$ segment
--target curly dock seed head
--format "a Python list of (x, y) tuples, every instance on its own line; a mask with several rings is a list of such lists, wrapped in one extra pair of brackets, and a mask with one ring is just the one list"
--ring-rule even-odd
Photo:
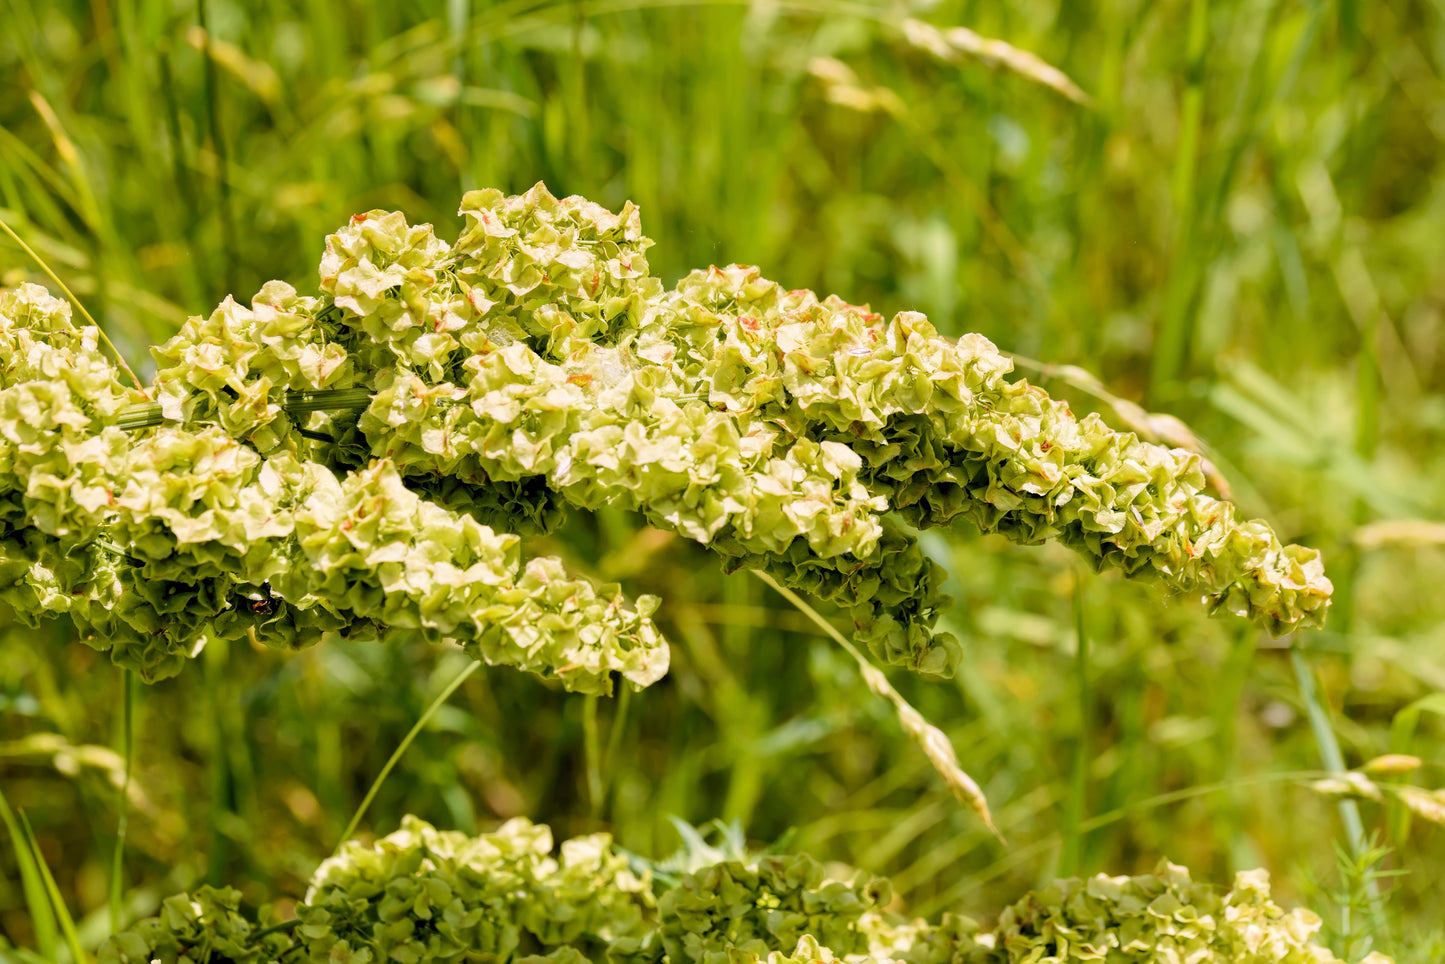
[[(310, 962), (317, 964), (478, 960), (527, 964), (594, 961), (684, 964), (1060, 964), (1070, 961), (1228, 961), (1237, 964), (1342, 964), (1315, 940), (1321, 918), (1305, 909), (1285, 910), (1273, 901), (1264, 871), (1238, 873), (1229, 891), (1193, 882), (1185, 868), (1162, 862), (1152, 875), (1058, 880), (1007, 906), (991, 934), (967, 917), (949, 913), (937, 924), (891, 911), (891, 882), (856, 871), (849, 879), (831, 879), (816, 860), (801, 854), (724, 861), (699, 867), (670, 886), (614, 847), (607, 833), (564, 840), (554, 856), (551, 830), (518, 817), (479, 837), (439, 830), (414, 817), (404, 817), (401, 829), (368, 845), (350, 841), (317, 868), (291, 922), (260, 928), (240, 913), (238, 891), (207, 888), (165, 899), (159, 913), (108, 939), (99, 951), (100, 964), (147, 964), (152, 961), (203, 960)], [(1390, 964), (1383, 955), (1373, 954), (1367, 964)]]
[(624, 507), (721, 555), (727, 568), (750, 567), (841, 606), (879, 659), (945, 675), (963, 658), (958, 642), (935, 631), (944, 576), (908, 531), (965, 519), (1024, 544), (1060, 540), (1100, 568), (1153, 579), (1280, 633), (1321, 622), (1331, 594), (1317, 551), (1281, 544), (1265, 522), (1238, 520), (1234, 506), (1207, 495), (1198, 455), (1139, 441), (1009, 375), (1011, 362), (978, 334), (949, 341), (914, 311), (886, 319), (864, 307), (784, 288), (739, 265), (693, 272), (669, 291), (649, 271), (637, 210), (629, 204), (617, 215), (581, 198), (556, 199), (539, 185), (520, 197), (473, 190), (461, 203), (466, 225), (454, 246), (392, 211), (360, 214), (327, 240), (317, 298), (272, 281), (246, 306), (229, 299), (155, 350), (158, 372), (147, 408), (99, 352), (94, 330), (71, 330), (66, 308), (30, 285), (0, 297), (0, 595), (27, 618), (70, 611), (94, 643), (153, 678), (170, 674), (210, 636), (252, 633), (273, 645), (306, 646), (327, 630), (372, 635), (413, 630), (459, 640), (478, 658), (557, 677), (572, 688), (605, 693), (613, 670), (640, 687), (666, 671), (666, 647), (650, 620), (653, 598), (625, 606), (617, 590), (568, 577), (555, 559), (521, 563), (516, 535), (549, 530), (569, 508)]

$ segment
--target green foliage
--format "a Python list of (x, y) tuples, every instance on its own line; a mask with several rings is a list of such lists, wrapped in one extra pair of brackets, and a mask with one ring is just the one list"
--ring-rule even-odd
[[(1311, 939), (1322, 922), (1302, 908), (1287, 913), (1271, 900), (1268, 875), (1262, 871), (1239, 873), (1229, 893), (1192, 882), (1186, 869), (1164, 862), (1151, 875), (1062, 880), (1031, 893), (1005, 910), (994, 933), (983, 933), (971, 919), (948, 913), (937, 926), (885, 911), (892, 895), (888, 881), (858, 873), (848, 880), (828, 879), (819, 863), (804, 855), (725, 861), (700, 867), (654, 896), (648, 877), (635, 875), (604, 833), (565, 841), (554, 859), (549, 828), (518, 819), (479, 837), (440, 831), (411, 816), (400, 830), (368, 846), (350, 842), (317, 869), (294, 921), (257, 930), (238, 913), (236, 891), (207, 889), (167, 899), (161, 913), (110, 939), (101, 951), (100, 964), (214, 964), (264, 961), (357, 964), (387, 961), (415, 964), (453, 960), (731, 964), (851, 961), (863, 964), (1058, 964), (1090, 960), (1126, 962), (1223, 961), (1240, 964), (1341, 964)], [(1372, 964), (1389, 964), (1384, 955), (1372, 955)]]
[(673, 964), (726, 964), (734, 952), (766, 954), (774, 950), (791, 947), (808, 934), (840, 954), (852, 954), (867, 946), (858, 922), (863, 915), (887, 904), (891, 893), (887, 882), (860, 875), (847, 882), (824, 879), (823, 868), (809, 856), (765, 856), (751, 864), (733, 861), (714, 864), (687, 876), (674, 888), (664, 892), (659, 902), (662, 944)]

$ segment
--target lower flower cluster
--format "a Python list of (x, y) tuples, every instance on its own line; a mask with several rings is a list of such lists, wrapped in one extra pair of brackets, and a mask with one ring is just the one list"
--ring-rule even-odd
[(150, 681), (174, 675), (207, 639), (252, 637), (279, 649), (309, 647), (330, 630), (351, 638), (419, 634), (430, 641), (455, 640), (478, 659), (559, 679), (571, 690), (610, 693), (614, 673), (638, 688), (658, 680), (668, 669), (668, 648), (650, 619), (658, 600), (647, 596), (628, 604), (617, 586), (599, 586), (571, 575), (554, 558), (523, 559), (520, 536), (479, 522), (477, 514), (418, 494), (387, 459), (341, 472), (279, 443), (263, 453), (219, 424), (164, 424), (130, 433), (115, 423), (137, 393), (121, 388), (115, 369), (97, 350), (95, 330), (71, 330), (68, 307), (31, 285), (0, 296), (0, 491), (0, 600), (27, 621), (68, 613), (85, 640)]
[[(438, 962), (674, 964), (806, 964), (841, 961), (857, 964), (1060, 964), (1083, 961), (1153, 964), (1342, 964), (1331, 952), (1313, 941), (1321, 920), (1306, 909), (1285, 912), (1270, 897), (1268, 876), (1262, 871), (1240, 873), (1228, 892), (1192, 881), (1186, 869), (1164, 862), (1150, 875), (1060, 880), (1006, 907), (992, 932), (963, 916), (947, 913), (939, 924), (909, 918), (893, 910), (889, 882), (860, 873), (837, 880), (806, 854), (722, 860), (673, 877), (616, 848), (605, 833), (565, 840), (555, 856), (550, 829), (519, 818), (478, 837), (440, 830), (409, 816), (400, 830), (368, 846), (350, 842), (318, 868), (293, 918), (281, 922), (265, 909), (256, 920), (242, 911), (237, 890), (208, 888), (164, 900), (160, 913), (111, 938), (100, 951), (100, 964), (423, 964)], [(1390, 964), (1383, 955), (1373, 954), (1368, 964)]]

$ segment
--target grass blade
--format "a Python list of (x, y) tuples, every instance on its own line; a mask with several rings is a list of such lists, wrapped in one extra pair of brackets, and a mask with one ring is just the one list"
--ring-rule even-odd
[(84, 964), (88, 959), (81, 947), (77, 929), (58, 886), (45, 861), (25, 813), (21, 810), (18, 814), (25, 840), (25, 844), (33, 858), (35, 866), (38, 871), (66, 944), (76, 964)]
[(752, 574), (780, 594), (854, 658), (869, 689), (891, 702), (906, 733), (920, 748), (958, 800), (970, 808), (1002, 844), (1006, 842), (995, 825), (986, 799), (978, 783), (960, 767), (955, 751), (945, 734), (931, 724), (894, 689), (884, 674), (865, 657), (849, 640), (795, 593), (779, 584), (769, 574), (751, 569)]
[(448, 684), (428, 706), (397, 747), (378, 775), (342, 833), (337, 846), (349, 840), (387, 777), (410, 745), (436, 712), (450, 697), (482, 664), (478, 662), (471, 662)]
[[(1329, 720), (1328, 712), (1320, 701), (1313, 673), (1298, 646), (1291, 646), (1290, 653), (1299, 689), (1325, 769), (1333, 775), (1341, 775), (1347, 772), (1342, 753)], [(1366, 838), (1358, 807), (1354, 800), (1340, 800), (1340, 814), (1346, 828), (1352, 854), (1359, 855), (1366, 847)]]
[(0, 818), (5, 824), (15, 854), (26, 904), (35, 934), (36, 947), (41, 955), (48, 960), (56, 960), (59, 936), (53, 911), (31, 850), (14, 814), (2, 792), (0, 792)]

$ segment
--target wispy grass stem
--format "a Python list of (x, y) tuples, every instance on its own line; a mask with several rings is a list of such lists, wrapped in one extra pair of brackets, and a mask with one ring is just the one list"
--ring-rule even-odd
[(340, 836), (337, 848), (351, 838), (384, 782), (416, 737), (440, 708), (465, 681), (483, 665), (479, 662), (469, 662), (431, 702), (394, 751), (379, 773)]
[(1076, 641), (1074, 679), (1079, 705), (1079, 723), (1068, 795), (1066, 802), (1062, 846), (1059, 865), (1059, 877), (1072, 877), (1080, 872), (1082, 851), (1083, 821), (1087, 806), (1088, 771), (1091, 758), (1090, 745), (1090, 720), (1092, 713), (1092, 695), (1090, 685), (1089, 648), (1083, 597), (1083, 577), (1076, 572), (1074, 582), (1073, 601)]

